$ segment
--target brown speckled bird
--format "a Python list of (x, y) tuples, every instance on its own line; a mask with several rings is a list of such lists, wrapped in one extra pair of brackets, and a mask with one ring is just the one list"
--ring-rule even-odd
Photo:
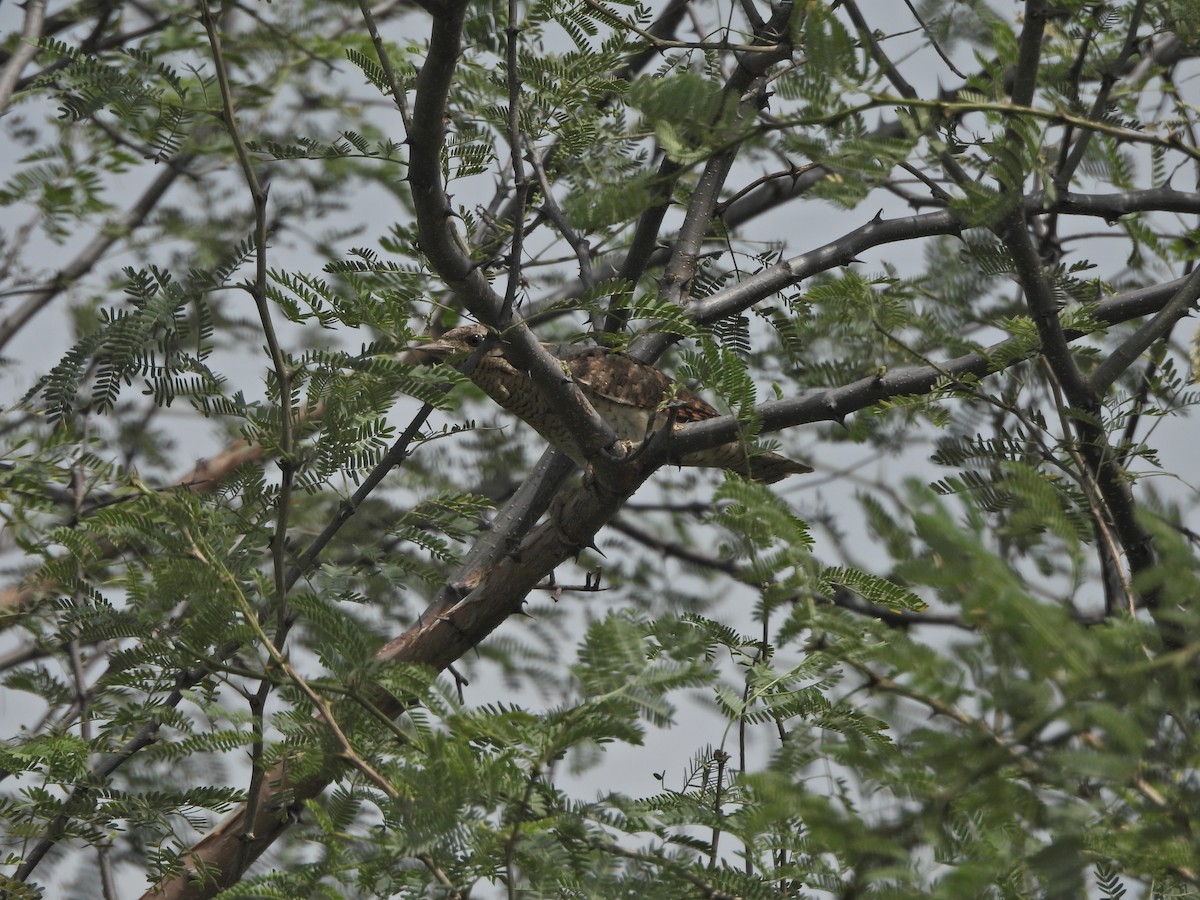
[[(673, 422), (674, 427), (720, 416), (715, 408), (653, 366), (604, 348), (586, 348), (558, 358), (591, 404), (621, 440), (640, 442), (655, 430)], [(526, 422), (548, 441), (565, 452), (577, 464), (585, 466), (584, 456), (573, 434), (529, 375), (515, 367), (506, 359), (499, 343), (487, 350), (468, 377), (501, 406)], [(731, 442), (714, 448), (690, 453), (678, 460), (678, 465), (727, 468), (761, 482), (772, 483), (790, 475), (811, 472), (812, 468), (775, 453), (755, 451), (740, 442)], [(488, 329), (478, 324), (453, 328), (436, 341), (419, 347), (420, 352), (459, 365), (488, 340)]]

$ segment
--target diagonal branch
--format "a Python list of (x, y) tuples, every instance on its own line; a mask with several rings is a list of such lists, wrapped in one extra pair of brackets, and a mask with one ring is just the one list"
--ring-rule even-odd
[(25, 14), (18, 44), (0, 71), (0, 116), (4, 113), (8, 108), (22, 71), (32, 60), (38, 51), (36, 43), (42, 36), (45, 23), (46, 0), (29, 0), (24, 4)]
[(1175, 294), (1157, 314), (1111, 353), (1091, 375), (1089, 381), (1091, 389), (1097, 394), (1101, 394), (1152, 345), (1170, 331), (1179, 320), (1195, 307), (1200, 297), (1200, 267), (1185, 279)]

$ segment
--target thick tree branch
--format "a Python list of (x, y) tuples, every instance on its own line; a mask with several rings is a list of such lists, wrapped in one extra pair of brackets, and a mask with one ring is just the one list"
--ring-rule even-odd
[[(958, 233), (964, 225), (957, 215), (947, 210), (886, 220), (878, 216), (860, 227), (836, 240), (807, 252), (781, 261), (739, 282), (691, 304), (688, 311), (699, 324), (708, 324), (739, 313), (758, 302), (821, 272), (852, 263), (866, 250), (888, 243), (932, 236)], [(637, 338), (630, 351), (642, 358), (656, 358), (671, 340), (670, 334), (653, 333)]]
[(1110, 353), (1088, 379), (1091, 390), (1098, 395), (1103, 394), (1119, 376), (1125, 372), (1137, 359), (1157, 341), (1169, 332), (1180, 319), (1191, 311), (1200, 299), (1200, 267), (1184, 280), (1176, 293), (1161, 310), (1123, 343)]
[(1019, 54), (1011, 94), (1014, 103), (1024, 106), (1029, 106), (1033, 100), (1037, 82), (1039, 64), (1047, 19), (1046, 0), (1026, 0), (1025, 7), (1024, 24), (1019, 41)]
[[(1058, 304), (1025, 219), (1024, 209), (1018, 206), (1006, 214), (995, 231), (1011, 253), (1039, 338), (1046, 363), (1076, 414), (1073, 419), (1078, 437), (1078, 450), (1086, 464), (1086, 474), (1093, 478), (1107, 518), (1111, 521), (1134, 575), (1145, 575), (1154, 564), (1155, 555), (1151, 536), (1137, 519), (1136, 506), (1130, 485), (1119, 464), (1120, 457), (1109, 444), (1099, 420), (1101, 413), (1101, 394), (1097, 387), (1106, 388), (1125, 363), (1129, 350), (1138, 347), (1147, 336), (1156, 339), (1173, 320), (1174, 306), (1187, 306), (1193, 301), (1189, 291), (1180, 292), (1170, 314), (1148, 325), (1110, 364), (1096, 384), (1088, 381), (1079, 370), (1058, 317)], [(1012, 94), (1015, 105), (1028, 106), (1033, 102), (1047, 14), (1045, 0), (1027, 0), (1025, 25), (1019, 42), (1019, 60)], [(1015, 197), (1023, 192), (1027, 154), (1034, 152), (1017, 129), (1011, 126), (1006, 132), (1009, 163), (999, 173), (1002, 189)], [(1160, 617), (1160, 629), (1168, 646), (1177, 646), (1182, 639), (1174, 625)], [(1157, 613), (1157, 590), (1151, 589), (1142, 599), (1143, 604)]]
[[(791, 258), (691, 304), (689, 311), (700, 323), (710, 323), (741, 312), (753, 305), (806, 278), (854, 259), (872, 247), (916, 237), (958, 233), (970, 223), (945, 210), (886, 220), (878, 218), (822, 247)], [(1045, 192), (1032, 192), (1024, 200), (1026, 217), (1057, 212), (1099, 217), (1109, 221), (1134, 213), (1160, 211), (1200, 214), (1200, 192), (1159, 188), (1107, 194), (1064, 194), (1048, 204)], [(761, 195), (762, 205), (742, 206), (738, 200), (729, 209), (739, 208), (740, 222), (768, 211), (772, 204), (782, 204), (794, 198), (789, 191)], [(824, 176), (824, 171), (807, 170), (797, 178), (809, 185)], [(611, 262), (598, 267), (596, 278), (612, 278), (617, 271)], [(670, 341), (664, 337), (654, 340), (649, 358), (655, 358)], [(668, 253), (659, 250), (647, 262), (648, 266), (665, 262)], [(553, 297), (558, 300), (578, 290), (576, 285)], [(725, 216), (726, 223), (730, 224), (731, 213)], [(640, 344), (638, 354), (646, 351)]]
[[(754, 411), (765, 433), (823, 421), (841, 421), (850, 414), (895, 397), (924, 395), (948, 379), (981, 378), (999, 371), (993, 359), (1006, 359), (1005, 369), (1019, 361), (1012, 358), (1014, 348), (1021, 348), (1025, 342), (1023, 338), (1010, 338), (979, 352), (966, 354), (934, 365), (906, 367), (867, 377), (837, 388), (810, 393), (802, 397), (768, 401), (757, 406)], [(1089, 311), (1099, 324), (1111, 325), (1137, 318), (1162, 309), (1187, 281), (1182, 279), (1165, 284), (1113, 296), (1096, 304)], [(738, 436), (739, 420), (734, 416), (725, 416), (683, 426), (672, 438), (670, 456), (677, 456), (720, 445)], [(1073, 329), (1064, 329), (1064, 340), (1076, 341), (1087, 333)], [(1019, 359), (1029, 359), (1041, 352), (1037, 348), (1025, 350)]]
[(1069, 349), (1059, 321), (1057, 300), (1045, 275), (1040, 257), (1022, 214), (1018, 212), (1008, 217), (1001, 236), (1013, 259), (1030, 311), (1031, 316), (1040, 336), (1043, 351), (1050, 365), (1062, 384), (1069, 400), (1076, 408), (1093, 411), (1097, 404), (1097, 398), (1080, 372)]

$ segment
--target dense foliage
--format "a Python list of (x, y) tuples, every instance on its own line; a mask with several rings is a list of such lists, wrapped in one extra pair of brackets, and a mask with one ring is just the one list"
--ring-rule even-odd
[[(311, 897), (1167, 897), (1200, 895), (1200, 541), (1197, 520), (1188, 314), (1198, 301), (1200, 11), (1193, 0), (864, 3), (581, 0), (145, 3), (32, 1), (1, 7), (0, 340), (7, 376), (1, 433), (3, 743), (0, 747), (3, 896)], [(636, 449), (617, 443), (539, 341), (606, 344), (667, 368), (726, 414)], [(582, 474), (448, 367), (422, 365), (414, 344), (464, 320), (485, 323), (578, 435), (591, 463)], [(812, 462), (818, 473), (764, 486), (718, 470), (678, 470), (669, 459), (737, 437)]]

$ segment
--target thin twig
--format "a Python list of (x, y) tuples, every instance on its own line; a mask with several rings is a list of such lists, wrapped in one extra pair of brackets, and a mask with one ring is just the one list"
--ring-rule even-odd
[[(1142, 41), (1137, 33), (1144, 10), (1144, 0), (1138, 0), (1133, 9), (1123, 46), (1115, 62), (1106, 68), (1087, 117), (1090, 120), (1097, 120), (1104, 116), (1111, 92), (1118, 80), (1118, 75), (1137, 52)], [(1094, 132), (1090, 130), (1082, 130), (1072, 146), (1069, 141), (1073, 130), (1069, 129), (1064, 134), (1064, 142), (1053, 177), (1056, 186), (1060, 191), (1066, 188), (1084, 156)]]
[(789, 131), (802, 127), (837, 125), (876, 109), (894, 108), (898, 106), (941, 112), (945, 119), (957, 119), (974, 112), (991, 113), (1013, 118), (1026, 117), (1064, 126), (1069, 125), (1107, 135), (1124, 142), (1144, 144), (1178, 152), (1194, 160), (1200, 160), (1200, 147), (1186, 143), (1174, 132), (1162, 136), (1103, 121), (1098, 121), (1060, 109), (1046, 109), (1014, 102), (993, 101), (925, 99), (917, 97), (899, 97), (882, 93), (869, 95), (867, 100), (831, 112), (811, 115), (777, 117), (773, 122), (764, 124), (763, 129)]
[(407, 133), (411, 133), (411, 117), (406, 94), (393, 66), (385, 44), (378, 30), (375, 16), (368, 0), (359, 0), (359, 9), (366, 26), (393, 97), (393, 101), (401, 116), (401, 121)]
[[(160, 719), (154, 719), (143, 724), (129, 741), (118, 751), (96, 766), (92, 773), (92, 781), (76, 787), (69, 798), (62, 805), (62, 812), (47, 824), (45, 829), (46, 835), (26, 855), (21, 865), (13, 875), (18, 882), (27, 880), (42, 860), (61, 838), (68, 823), (74, 814), (92, 793), (92, 784), (101, 782), (147, 746), (155, 742), (162, 723)], [(176, 688), (155, 707), (164, 710), (172, 709), (184, 699), (183, 688)], [(198, 677), (183, 687), (190, 687), (198, 681)]]
[[(281, 481), (277, 499), (275, 528), (271, 543), (274, 590), (273, 603), (276, 614), (276, 637), (271, 641), (258, 624), (257, 615), (252, 615), (254, 626), (270, 652), (276, 653), (275, 644), (284, 645), (291, 619), (287, 612), (287, 537), (291, 495), (296, 468), (293, 456), (295, 445), (291, 368), (285, 357), (274, 326), (267, 290), (268, 280), (267, 189), (261, 184), (239, 127), (233, 92), (216, 20), (206, 0), (200, 0), (201, 18), (208, 38), (222, 102), (224, 124), (232, 143), (251, 197), (254, 217), (255, 277), (247, 289), (253, 298), (276, 377), (281, 411), (280, 460)], [(264, 680), (252, 702), (258, 721), (252, 755), (256, 762), (264, 752), (261, 717), (271, 688), (269, 681)], [(252, 807), (258, 802), (265, 773), (261, 764), (252, 767), (247, 803)]]
[(511, 232), (506, 290), (496, 324), (502, 329), (508, 327), (518, 294), (522, 287), (522, 256), (525, 232), (525, 213), (531, 185), (524, 164), (524, 138), (521, 131), (520, 114), (522, 99), (522, 84), (520, 76), (519, 29), (520, 0), (508, 0), (507, 23), (505, 28), (506, 46), (506, 73), (508, 92), (507, 138), (509, 143), (513, 181)]
[(907, 98), (917, 97), (917, 92), (903, 76), (876, 39), (874, 31), (870, 27), (854, 0), (842, 0), (841, 4), (846, 10), (858, 31), (860, 38), (866, 45), (871, 56), (882, 69), (886, 77), (900, 94)]
[(190, 543), (193, 556), (212, 570), (226, 585), (240, 608), (244, 622), (248, 625), (270, 657), (273, 665), (285, 674), (318, 710), (323, 725), (333, 733), (340, 747), (340, 756), (366, 777), (392, 799), (399, 799), (400, 793), (358, 753), (334, 716), (329, 704), (288, 661), (260, 623), (258, 614), (238, 579), (199, 538), (184, 528), (182, 533)]
[(557, 203), (544, 164), (545, 154), (541, 155), (533, 151), (530, 155), (530, 162), (538, 181), (542, 196), (542, 209), (547, 217), (571, 247), (579, 264), (579, 282), (584, 291), (590, 294), (596, 283), (591, 260), (591, 249), (587, 239), (578, 234), (570, 225), (565, 215)]
[(904, 0), (911, 13), (927, 36), (934, 50), (952, 72), (961, 79), (966, 80), (967, 76), (956, 67), (934, 37), (930, 28), (922, 18), (910, 0)]
[(416, 857), (433, 876), (438, 883), (447, 889), (446, 900), (464, 900), (465, 895), (455, 887), (453, 883), (443, 870), (438, 866), (431, 854), (425, 853), (419, 853)]
[(517, 807), (510, 831), (505, 843), (504, 861), (505, 867), (507, 893), (509, 900), (515, 900), (520, 892), (517, 886), (517, 877), (515, 859), (516, 849), (520, 833), (520, 827), (527, 813), (534, 789), (541, 775), (540, 769), (534, 765), (528, 776), (523, 797)]
[[(1120, 588), (1122, 604), (1130, 616), (1136, 615), (1136, 602), (1130, 581), (1122, 565), (1119, 542), (1112, 532), (1112, 514), (1099, 487), (1095, 473), (1077, 444), (1071, 422), (1067, 415), (1068, 403), (1064, 400), (1061, 386), (1053, 369), (1044, 357), (1039, 362), (1045, 371), (1047, 382), (1054, 398), (1054, 408), (1058, 415), (1064, 449), (1075, 462), (1076, 478), (1088, 499), (1090, 518), (1104, 550), (1102, 560), (1107, 562), (1103, 583), (1108, 594), (1113, 583)], [(1115, 605), (1109, 601), (1106, 605), (1106, 614), (1113, 614)]]
[(713, 755), (717, 768), (713, 802), (714, 824), (712, 828), (709, 868), (713, 870), (717, 867), (720, 837), (722, 832), (720, 825), (722, 798), (723, 794), (726, 765), (730, 757), (728, 753), (721, 749), (717, 749)]

